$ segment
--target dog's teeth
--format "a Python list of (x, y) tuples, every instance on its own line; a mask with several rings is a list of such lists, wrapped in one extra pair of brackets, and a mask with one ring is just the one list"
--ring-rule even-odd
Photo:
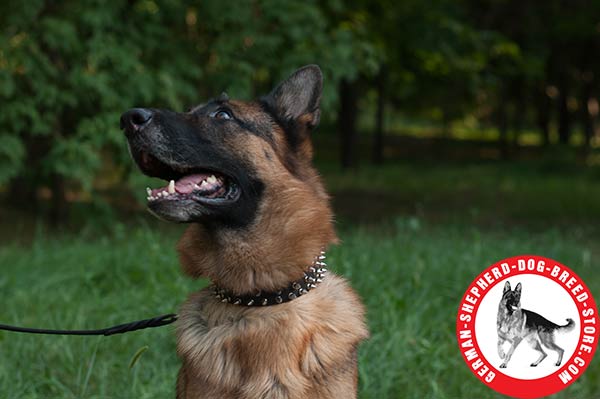
[(209, 176), (206, 180), (208, 183), (212, 184), (216, 183), (217, 180), (215, 176), (213, 175)]
[(174, 194), (175, 192), (175, 184), (174, 180), (170, 180), (168, 187), (168, 191), (170, 194)]
[(203, 180), (199, 188), (201, 189), (208, 188), (210, 185), (206, 180), (204, 182)]
[(151, 196), (152, 192), (152, 190), (148, 187), (147, 186), (146, 191), (148, 196)]

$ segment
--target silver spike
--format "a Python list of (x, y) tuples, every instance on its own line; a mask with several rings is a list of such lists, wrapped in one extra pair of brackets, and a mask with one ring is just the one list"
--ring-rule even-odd
[(254, 300), (250, 300), (247, 304), (247, 306), (252, 306), (254, 302)]
[(282, 303), (283, 300), (281, 296), (277, 296), (275, 299), (275, 300), (278, 304)]
[(318, 261), (319, 260), (321, 261), (326, 259), (326, 256), (325, 255), (321, 255), (318, 257)]
[(288, 298), (291, 299), (295, 299), (296, 297), (296, 295), (295, 294), (291, 292), (291, 293), (288, 294)]
[(307, 293), (308, 291), (305, 289), (303, 288), (299, 290), (299, 295), (303, 295)]
[(311, 288), (316, 288), (316, 284), (309, 284), (308, 287)]
[(277, 295), (282, 295), (282, 291), (280, 289), (278, 292), (277, 290)]
[(258, 293), (254, 296), (259, 297), (262, 295), (262, 291), (258, 291)]
[(322, 279), (321, 278), (317, 278), (316, 281), (317, 283), (321, 283), (322, 281)]
[(310, 271), (314, 273), (316, 270), (316, 268), (311, 266), (309, 269)]
[(266, 306), (268, 303), (268, 299), (266, 298), (264, 298), (262, 302), (262, 306)]
[(229, 302), (228, 298), (224, 298), (220, 301), (223, 303), (225, 303)]
[(241, 304), (241, 299), (238, 298), (238, 300), (237, 298), (233, 304), (237, 305)]
[(292, 285), (293, 289), (297, 290), (301, 287), (300, 284), (299, 284), (296, 282), (295, 281)]
[(313, 277), (309, 277), (308, 276), (307, 281), (312, 283), (315, 282), (315, 278)]

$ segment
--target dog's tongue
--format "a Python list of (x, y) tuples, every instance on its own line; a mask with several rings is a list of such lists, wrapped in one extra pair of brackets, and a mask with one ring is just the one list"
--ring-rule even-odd
[(195, 185), (200, 186), (203, 181), (209, 178), (210, 174), (206, 173), (202, 173), (200, 174), (196, 174), (185, 176), (175, 182), (175, 188), (176, 192), (183, 194), (188, 194), (195, 190)]

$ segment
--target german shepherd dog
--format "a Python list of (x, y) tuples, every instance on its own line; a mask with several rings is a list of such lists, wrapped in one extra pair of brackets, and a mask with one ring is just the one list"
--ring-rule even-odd
[(178, 252), (183, 271), (193, 278), (204, 277), (211, 280), (212, 285), (191, 295), (181, 308), (177, 328), (177, 352), (182, 361), (176, 388), (177, 399), (212, 398), (355, 398), (357, 390), (357, 347), (368, 335), (361, 300), (341, 277), (326, 273), (323, 250), (337, 241), (327, 194), (319, 176), (311, 164), (313, 152), (310, 134), (319, 122), (322, 76), (319, 67), (313, 65), (300, 68), (263, 98), (251, 102), (231, 100), (224, 94), (184, 113), (165, 110), (136, 108), (123, 113), (121, 121), (132, 157), (144, 174), (166, 180), (165, 187), (147, 190), (149, 212), (166, 221), (189, 224), (178, 244)]
[[(506, 368), (517, 346), (524, 340), (534, 349), (540, 353), (539, 358), (529, 366), (535, 367), (547, 357), (547, 353), (543, 349), (541, 345), (558, 353), (558, 358), (555, 365), (561, 366), (564, 350), (555, 343), (554, 333), (558, 331), (568, 332), (574, 329), (575, 323), (573, 319), (567, 318), (567, 325), (561, 326), (553, 323), (537, 313), (521, 308), (521, 298), (522, 286), (519, 282), (513, 291), (511, 289), (510, 282), (506, 281), (504, 288), (502, 298), (499, 304), (497, 322), (498, 343), (497, 347), (499, 356), (503, 361), (499, 368)], [(503, 344), (507, 341), (511, 344), (508, 353), (504, 353)]]

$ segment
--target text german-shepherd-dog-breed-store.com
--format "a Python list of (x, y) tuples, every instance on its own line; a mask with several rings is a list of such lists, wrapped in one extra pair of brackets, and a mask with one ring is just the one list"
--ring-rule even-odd
[(123, 113), (121, 121), (132, 157), (144, 174), (168, 181), (164, 188), (148, 189), (148, 208), (156, 216), (167, 221), (189, 224), (177, 247), (183, 272), (194, 278), (207, 277), (213, 284), (191, 295), (181, 308), (177, 328), (177, 350), (182, 362), (176, 385), (177, 399), (214, 398), (329, 398), (356, 398), (358, 373), (357, 347), (368, 335), (363, 304), (345, 280), (327, 271), (324, 261), (326, 248), (337, 240), (327, 193), (312, 163), (313, 152), (311, 134), (319, 122), (322, 75), (319, 67), (313, 65), (300, 68), (263, 98), (251, 102), (231, 100), (224, 94), (184, 113), (158, 109), (135, 108)]

